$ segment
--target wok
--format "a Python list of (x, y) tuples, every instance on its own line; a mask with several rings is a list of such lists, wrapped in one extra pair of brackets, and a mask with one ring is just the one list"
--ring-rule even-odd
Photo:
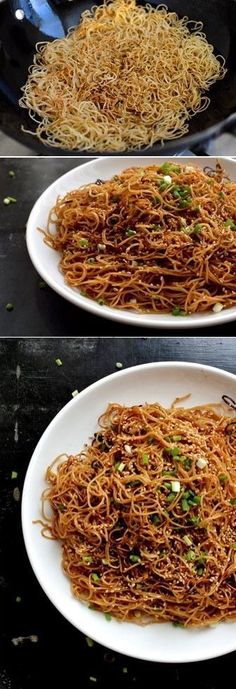
[[(41, 143), (34, 137), (21, 131), (22, 123), (29, 129), (34, 129), (34, 124), (25, 110), (21, 109), (18, 104), (22, 85), (26, 82), (28, 69), (32, 62), (37, 42), (65, 36), (70, 27), (78, 24), (82, 12), (94, 4), (91, 0), (85, 0), (69, 2), (38, 0), (10, 0), (0, 3), (0, 126), (7, 134), (35, 150), (40, 155), (89, 155), (93, 152), (79, 150), (72, 153), (59, 148), (51, 148)], [(193, 117), (189, 124), (189, 133), (182, 138), (167, 142), (162, 145), (156, 144), (151, 148), (145, 149), (145, 155), (172, 154), (203, 143), (225, 132), (236, 132), (236, 0), (165, 0), (169, 9), (177, 12), (180, 17), (186, 15), (193, 20), (202, 20), (208, 41), (214, 46), (216, 54), (222, 54), (226, 60), (228, 71), (225, 78), (210, 88), (210, 105), (207, 110)], [(129, 150), (126, 154), (139, 155), (138, 151)], [(160, 0), (153, 0), (153, 5), (160, 5)], [(232, 155), (236, 155), (236, 140)]]

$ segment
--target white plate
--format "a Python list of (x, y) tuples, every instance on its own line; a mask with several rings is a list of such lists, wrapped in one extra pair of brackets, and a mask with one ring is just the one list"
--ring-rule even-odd
[(186, 402), (186, 406), (220, 401), (224, 393), (236, 399), (236, 377), (218, 369), (195, 364), (171, 362), (172, 363), (154, 363), (137, 366), (113, 374), (93, 384), (68, 403), (57, 415), (43, 434), (33, 454), (25, 480), (22, 502), (22, 522), (25, 544), (32, 567), (43, 589), (56, 608), (76, 627), (85, 634), (109, 648), (127, 655), (151, 661), (174, 662), (186, 662), (202, 660), (222, 655), (236, 649), (236, 623), (220, 623), (216, 627), (199, 630), (187, 630), (173, 627), (170, 623), (149, 625), (142, 627), (129, 622), (122, 623), (113, 619), (109, 623), (101, 613), (92, 610), (72, 596), (68, 579), (64, 574), (61, 567), (61, 549), (59, 543), (42, 538), (39, 525), (33, 524), (33, 520), (40, 518), (40, 497), (45, 486), (44, 475), (47, 467), (59, 453), (77, 453), (97, 429), (97, 419), (109, 402), (116, 402), (128, 405), (157, 401), (166, 406), (170, 406), (175, 397), (191, 392), (191, 398)]
[[(36, 269), (41, 276), (56, 292), (69, 301), (93, 314), (105, 317), (109, 319), (138, 326), (143, 326), (155, 328), (167, 328), (178, 329), (195, 328), (203, 326), (209, 326), (227, 322), (236, 319), (236, 307), (224, 310), (218, 314), (212, 312), (201, 314), (191, 315), (185, 318), (172, 316), (171, 314), (137, 314), (131, 311), (124, 311), (100, 305), (96, 302), (80, 295), (79, 290), (66, 285), (64, 278), (58, 267), (60, 258), (58, 253), (44, 243), (42, 234), (37, 231), (37, 227), (45, 228), (49, 212), (55, 203), (58, 195), (62, 195), (85, 184), (93, 182), (100, 178), (106, 180), (128, 167), (136, 166), (144, 166), (150, 164), (161, 164), (171, 158), (161, 157), (127, 157), (111, 158), (100, 158), (86, 163), (68, 172), (53, 183), (40, 197), (35, 204), (29, 217), (26, 236), (28, 250), (32, 261)], [(181, 158), (180, 162), (192, 165), (197, 165), (203, 168), (207, 165), (214, 167), (217, 159), (204, 157), (194, 158)], [(236, 161), (228, 158), (221, 158), (223, 166), (232, 179), (236, 181)]]

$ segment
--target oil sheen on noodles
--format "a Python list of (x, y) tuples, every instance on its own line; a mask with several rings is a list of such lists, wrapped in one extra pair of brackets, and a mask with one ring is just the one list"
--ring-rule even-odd
[(183, 136), (188, 130), (188, 121), (196, 113), (208, 107), (210, 100), (205, 94), (214, 83), (225, 76), (224, 59), (220, 56), (216, 57), (202, 30), (203, 23), (190, 21), (186, 16), (182, 19), (162, 5), (154, 8), (149, 4), (143, 6), (137, 5), (135, 0), (113, 0), (83, 12), (79, 26), (64, 39), (38, 45), (20, 103), (37, 123), (35, 135), (43, 142), (50, 146), (57, 146), (67, 150), (88, 150), (96, 152), (131, 150)]
[(63, 198), (59, 198), (50, 215), (47, 229), (44, 234), (45, 241), (61, 254), (60, 268), (68, 285), (79, 289), (82, 295), (110, 307), (144, 313), (171, 313), (176, 316), (211, 311), (218, 311), (236, 304), (236, 183), (226, 178), (218, 164), (214, 172), (210, 170), (205, 172), (201, 168), (167, 162), (160, 166), (154, 165), (142, 168), (130, 168), (106, 182), (100, 180), (70, 192)]
[[(89, 445), (76, 456), (60, 457), (47, 471), (46, 477), (50, 487), (43, 494), (44, 515), (43, 534), (61, 542), (63, 568), (70, 580), (74, 595), (97, 610), (120, 619), (140, 623), (172, 621), (176, 625), (199, 627), (225, 620), (236, 620), (236, 424), (235, 417), (227, 418), (220, 404), (191, 408), (163, 408), (158, 403), (127, 407), (111, 403), (99, 420), (100, 428)], [(52, 508), (52, 516), (46, 517), (49, 502)]]

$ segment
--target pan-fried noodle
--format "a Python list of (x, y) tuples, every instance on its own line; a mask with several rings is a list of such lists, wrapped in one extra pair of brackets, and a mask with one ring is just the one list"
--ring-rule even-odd
[(215, 55), (202, 30), (203, 23), (190, 21), (186, 16), (182, 19), (162, 5), (156, 7), (136, 5), (136, 0), (109, 0), (101, 5), (84, 12), (79, 26), (64, 39), (38, 45), (20, 103), (37, 123), (35, 135), (48, 146), (59, 146), (66, 150), (119, 151), (139, 148), (183, 136), (188, 130), (188, 120), (196, 113), (208, 107), (210, 100), (204, 94), (212, 84), (225, 76), (224, 59)]
[(67, 284), (80, 290), (81, 294), (103, 305), (140, 312), (163, 313), (172, 312), (175, 316), (220, 309), (236, 305), (236, 183), (226, 178), (219, 164), (212, 176), (197, 167), (165, 162), (163, 166), (153, 165), (142, 168), (130, 168), (106, 182), (100, 180), (70, 192), (63, 198), (59, 198), (50, 215), (47, 229), (44, 233), (44, 240), (61, 254), (60, 266)]
[[(70, 580), (74, 595), (99, 610), (124, 620), (130, 620), (140, 623), (169, 621), (187, 626), (205, 626), (218, 621), (236, 619), (236, 437), (232, 418), (226, 417), (219, 404), (185, 409), (173, 406), (166, 410), (156, 403), (126, 407), (111, 403), (99, 421), (100, 428), (89, 445), (76, 456), (70, 456), (48, 468), (46, 476), (49, 486), (43, 497), (44, 511), (43, 534), (61, 541), (63, 567)], [(52, 516), (45, 518), (46, 501), (52, 506)]]

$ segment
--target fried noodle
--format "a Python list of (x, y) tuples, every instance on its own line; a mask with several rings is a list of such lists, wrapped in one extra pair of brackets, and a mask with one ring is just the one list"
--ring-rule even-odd
[[(73, 594), (97, 610), (121, 619), (139, 623), (171, 621), (177, 624), (194, 627), (205, 626), (219, 621), (236, 619), (236, 444), (235, 423), (226, 416), (219, 404), (192, 408), (164, 408), (156, 403), (127, 407), (111, 403), (99, 420), (99, 430), (88, 445), (77, 456), (65, 456), (48, 468), (46, 476), (49, 486), (43, 494), (43, 534), (61, 542), (63, 568), (70, 580)], [(45, 512), (48, 501), (53, 513), (46, 518)]]
[(19, 104), (28, 110), (30, 116), (36, 123), (35, 135), (45, 144), (69, 150), (79, 149), (101, 152), (135, 149), (183, 136), (188, 130), (188, 121), (192, 116), (208, 107), (210, 100), (204, 93), (218, 80), (225, 76), (224, 59), (220, 56), (216, 57), (202, 30), (203, 23), (190, 21), (186, 16), (180, 19), (164, 5), (153, 7), (149, 4), (142, 6), (137, 5), (135, 0), (110, 0), (83, 12), (79, 26), (70, 32), (66, 38), (36, 45), (34, 63), (30, 68), (27, 82), (22, 89), (23, 94)]
[(208, 311), (215, 308), (227, 308), (236, 304), (236, 183), (226, 178), (219, 164), (209, 175), (200, 168), (166, 162), (162, 166), (152, 165), (142, 168), (129, 168), (107, 181), (100, 180), (70, 192), (58, 200), (50, 215), (44, 238), (46, 243), (61, 254), (60, 268), (68, 285), (79, 289), (82, 295), (110, 307), (138, 312), (167, 313), (172, 311), (175, 316)]

